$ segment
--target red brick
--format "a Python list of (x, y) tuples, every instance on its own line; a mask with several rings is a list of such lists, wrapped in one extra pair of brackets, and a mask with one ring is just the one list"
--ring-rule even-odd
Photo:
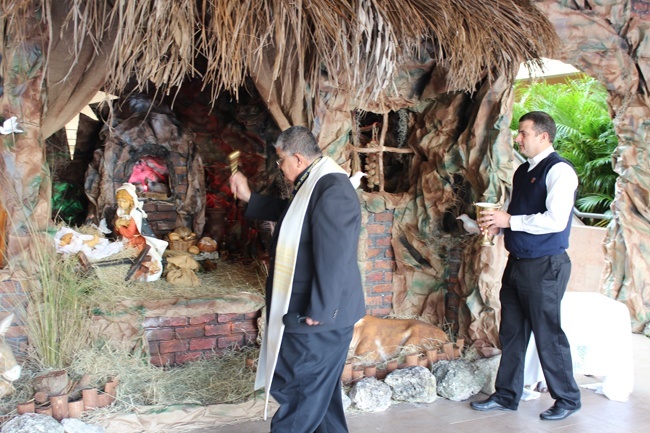
[(395, 265), (394, 261), (386, 260), (375, 260), (374, 263), (374, 269), (377, 270), (388, 270), (392, 271), (393, 270)]
[(389, 307), (378, 307), (380, 308), (373, 307), (375, 308), (371, 308), (368, 310), (368, 314), (375, 317), (384, 317), (388, 316), (391, 312), (391, 308)]
[(382, 295), (374, 296), (371, 295), (366, 297), (366, 306), (380, 306), (384, 304)]
[(202, 358), (204, 353), (200, 352), (187, 352), (185, 353), (177, 353), (175, 356), (175, 363), (178, 365), (196, 361)]
[(374, 245), (378, 247), (387, 246), (385, 247), (391, 246), (391, 242), (392, 238), (390, 236), (386, 236), (388, 237), (376, 238), (374, 241)]
[(157, 211), (159, 212), (148, 212), (147, 220), (153, 221), (174, 220), (175, 220), (177, 216), (177, 212), (161, 212)]
[(20, 293), (22, 292), (21, 287), (19, 282), (8, 280), (9, 281), (4, 281), (0, 282), (0, 293), (4, 293), (11, 294)]
[(147, 203), (143, 204), (143, 210), (147, 213), (152, 212), (156, 212), (157, 210), (157, 208), (155, 204), (153, 203)]
[(387, 305), (391, 305), (392, 303), (392, 294), (388, 294), (383, 296), (383, 303)]
[(217, 316), (217, 320), (219, 323), (232, 322), (244, 319), (244, 315), (240, 314), (232, 313), (228, 314), (218, 314)]
[(382, 258), (385, 251), (385, 249), (381, 248), (368, 248), (366, 253), (366, 257), (368, 260), (381, 256)]
[(190, 351), (203, 350), (210, 350), (216, 347), (217, 342), (215, 338), (197, 338), (191, 339), (189, 345)]
[(198, 316), (190, 317), (189, 320), (189, 324), (192, 325), (205, 324), (213, 321), (216, 320), (216, 314), (207, 314)]
[(256, 319), (260, 317), (261, 317), (261, 310), (257, 310), (257, 311), (249, 313), (246, 313), (244, 316), (245, 319)]
[(214, 325), (205, 325), (205, 336), (223, 335), (227, 335), (231, 334), (232, 330), (232, 323), (224, 323), (226, 324)]
[(236, 345), (241, 346), (245, 343), (245, 339), (243, 334), (234, 334), (230, 336), (219, 337), (217, 344), (218, 348), (224, 348)]
[(177, 338), (181, 339), (185, 338), (189, 338), (204, 337), (204, 326), (192, 326), (190, 327), (183, 327), (175, 328)]
[(395, 258), (394, 257), (394, 253), (392, 248), (388, 249), (387, 248), (384, 252), (386, 258), (391, 259)]
[(157, 211), (160, 212), (175, 212), (176, 210), (176, 208), (174, 204), (164, 203), (158, 203), (157, 206)]
[(173, 328), (156, 328), (150, 329), (145, 331), (145, 335), (148, 341), (164, 341), (173, 340), (175, 335)]
[(256, 339), (257, 341), (258, 333), (259, 332), (255, 332), (253, 333), (249, 333), (245, 335), (245, 343), (246, 345), (257, 344)]
[(385, 212), (372, 214), (372, 219), (376, 222), (392, 222), (394, 218), (394, 214), (390, 210)]
[(157, 355), (160, 353), (159, 348), (158, 342), (156, 341), (149, 341), (149, 354), (153, 356), (153, 355)]
[(387, 228), (383, 225), (381, 224), (369, 224), (366, 226), (366, 230), (368, 234), (381, 234), (386, 233)]
[(176, 226), (176, 222), (174, 221), (159, 221), (157, 222), (156, 223), (156, 228), (161, 232), (169, 232), (175, 230)]
[(393, 288), (394, 287), (390, 284), (380, 284), (372, 286), (372, 292), (377, 294), (382, 293), (388, 293), (392, 294)]
[(173, 340), (171, 341), (161, 341), (159, 344), (159, 350), (161, 354), (169, 353), (174, 352), (182, 352), (187, 351), (188, 345), (188, 340)]
[(232, 323), (232, 331), (233, 333), (237, 333), (244, 332), (244, 333), (251, 332), (256, 332), (257, 330), (257, 326), (252, 322), (236, 322)]
[(168, 354), (164, 355), (158, 355), (152, 356), (150, 361), (151, 363), (152, 364), (156, 366), (163, 367), (167, 366), (174, 365), (175, 361), (174, 362), (175, 359), (174, 354)]
[(379, 271), (375, 271), (377, 272), (370, 272), (366, 274), (366, 278), (365, 278), (367, 282), (385, 282), (384, 277), (384, 273)]

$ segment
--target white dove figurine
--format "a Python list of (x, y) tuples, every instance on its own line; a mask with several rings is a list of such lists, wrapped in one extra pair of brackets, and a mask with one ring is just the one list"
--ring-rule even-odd
[(476, 221), (472, 220), (468, 215), (464, 214), (463, 214), (458, 217), (455, 219), (460, 219), (463, 223), (463, 227), (468, 233), (473, 234), (479, 234), (480, 230)]
[(350, 181), (355, 189), (359, 187), (361, 182), (361, 178), (366, 176), (368, 175), (360, 171), (357, 171), (354, 175), (349, 178)]
[(4, 121), (2, 126), (0, 126), (0, 134), (7, 135), (13, 133), (21, 133), (24, 131), (20, 129), (19, 128), (16, 116), (12, 116)]

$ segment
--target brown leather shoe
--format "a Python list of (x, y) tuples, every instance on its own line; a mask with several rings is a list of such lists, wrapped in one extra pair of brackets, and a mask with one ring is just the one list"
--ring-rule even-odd
[(478, 411), (484, 411), (499, 410), (510, 411), (515, 410), (506, 407), (495, 401), (491, 397), (483, 401), (475, 402), (471, 402), (470, 405), (471, 408)]
[(560, 408), (554, 405), (554, 406), (539, 415), (542, 420), (561, 420), (566, 418), (580, 409), (580, 407), (573, 409)]

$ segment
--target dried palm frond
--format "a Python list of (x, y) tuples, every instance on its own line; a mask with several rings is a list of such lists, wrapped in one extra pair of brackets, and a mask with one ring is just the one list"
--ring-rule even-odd
[(125, 88), (133, 79), (142, 89), (151, 83), (164, 93), (181, 84), (184, 78), (197, 74), (195, 59), (205, 57), (207, 67), (201, 70), (205, 84), (211, 86), (214, 96), (223, 89), (236, 94), (246, 77), (264, 68), (264, 75), (272, 81), (281, 80), (283, 86), (300, 86), (315, 95), (324, 86), (340, 89), (368, 100), (375, 100), (389, 89), (401, 62), (425, 54), (447, 71), (448, 89), (472, 91), (482, 81), (516, 73), (521, 61), (541, 62), (541, 57), (551, 55), (558, 44), (557, 36), (550, 22), (531, 0), (293, 0), (203, 0), (198, 2), (169, 0), (126, 2), (113, 2), (106, 0), (67, 0), (68, 13), (65, 24), (49, 22), (52, 0), (0, 0), (5, 32), (19, 39), (25, 29), (20, 18), (30, 13), (39, 14), (53, 28), (70, 28), (75, 32), (76, 52), (87, 35), (99, 51), (101, 38), (115, 38), (108, 51), (97, 55), (109, 55), (108, 90), (115, 92)]

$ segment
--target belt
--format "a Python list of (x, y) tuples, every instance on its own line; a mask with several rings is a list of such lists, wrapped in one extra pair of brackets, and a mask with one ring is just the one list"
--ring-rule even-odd
[(516, 261), (529, 261), (541, 259), (551, 257), (558, 256), (566, 254), (566, 252), (563, 252), (558, 254), (552, 255), (548, 255), (531, 258), (524, 258), (518, 257), (512, 254), (509, 254), (509, 258), (510, 258)]

